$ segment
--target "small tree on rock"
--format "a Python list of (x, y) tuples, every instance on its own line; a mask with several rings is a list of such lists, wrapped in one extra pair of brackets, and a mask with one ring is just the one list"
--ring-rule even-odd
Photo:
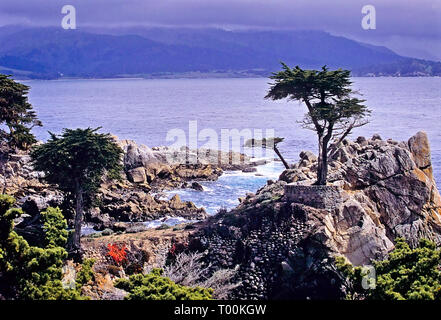
[(46, 144), (35, 147), (31, 152), (34, 168), (45, 173), (45, 179), (50, 183), (57, 184), (60, 189), (67, 195), (72, 195), (74, 200), (75, 206), (74, 233), (69, 245), (69, 251), (76, 256), (81, 256), (81, 248), (80, 244), (81, 230), (83, 219), (83, 212), (85, 208), (85, 197), (92, 197), (97, 191), (101, 183), (103, 175), (106, 173), (109, 178), (120, 178), (120, 174), (122, 167), (120, 162), (122, 153), (121, 149), (109, 134), (100, 134), (96, 132), (101, 128), (93, 129), (89, 128), (87, 129), (65, 129), (60, 137), (50, 132), (51, 137)]
[(270, 78), (274, 80), (268, 93), (265, 98), (275, 100), (286, 99), (304, 102), (308, 110), (303, 121), (303, 127), (315, 131), (318, 137), (319, 152), (318, 159), (317, 179), (316, 184), (325, 185), (327, 180), (329, 148), (329, 143), (333, 138), (338, 139), (336, 145), (340, 144), (351, 132), (354, 128), (362, 126), (368, 123), (364, 118), (370, 114), (369, 108), (362, 104), (365, 100), (361, 100), (353, 97), (354, 92), (351, 88), (350, 71), (346, 70), (330, 70), (325, 66), (320, 70), (304, 70), (297, 66), (292, 69), (282, 62), (283, 70), (273, 74)]
[(279, 158), (282, 162), (286, 169), (290, 169), (288, 164), (280, 152), (278, 148), (278, 144), (284, 141), (284, 138), (278, 137), (272, 137), (274, 138), (253, 139), (255, 138), (246, 141), (244, 146), (247, 147), (260, 147), (266, 149), (272, 149), (277, 154)]

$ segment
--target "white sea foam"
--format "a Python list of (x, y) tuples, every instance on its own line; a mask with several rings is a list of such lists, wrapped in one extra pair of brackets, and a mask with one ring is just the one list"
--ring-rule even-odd
[(144, 225), (148, 228), (155, 228), (163, 224), (167, 225), (172, 226), (183, 223), (195, 222), (194, 220), (190, 220), (180, 217), (175, 217), (165, 216), (167, 217), (163, 218), (146, 222), (144, 222)]

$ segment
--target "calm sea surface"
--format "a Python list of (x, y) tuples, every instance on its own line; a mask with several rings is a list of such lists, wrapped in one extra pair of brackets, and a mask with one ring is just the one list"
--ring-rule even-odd
[[(188, 134), (189, 121), (197, 120), (198, 130), (212, 128), (221, 136), (221, 129), (268, 129), (274, 129), (276, 136), (285, 137), (285, 141), (280, 145), (281, 152), (292, 161), (297, 160), (300, 150), (310, 150), (316, 153), (316, 140), (314, 132), (302, 129), (297, 121), (301, 120), (306, 110), (303, 106), (295, 102), (263, 100), (268, 88), (268, 79), (179, 79), (143, 80), (139, 79), (101, 80), (22, 81), (31, 86), (30, 99), (45, 127), (35, 129), (38, 139), (47, 140), (47, 131), (59, 133), (62, 128), (93, 127), (102, 126), (102, 132), (111, 132), (120, 138), (131, 139), (149, 146), (170, 145), (166, 140), (167, 132), (172, 129), (182, 129)], [(352, 138), (362, 135), (368, 137), (378, 132), (384, 139), (406, 140), (420, 130), (426, 131), (430, 138), (435, 176), (438, 184), (441, 185), (441, 78), (354, 78), (354, 88), (360, 91), (372, 111), (371, 123), (354, 131)], [(248, 192), (254, 192), (270, 178), (275, 178), (283, 170), (279, 163), (272, 167), (263, 167), (259, 169), (261, 176), (252, 174), (227, 173), (218, 182), (205, 183), (206, 192), (180, 191), (181, 197), (206, 207), (210, 213), (221, 207), (231, 207), (237, 204), (237, 198)], [(200, 140), (199, 147), (206, 142)]]

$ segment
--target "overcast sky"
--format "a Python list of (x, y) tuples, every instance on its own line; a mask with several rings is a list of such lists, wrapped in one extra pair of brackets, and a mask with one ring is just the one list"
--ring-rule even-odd
[[(310, 29), (318, 29), (370, 43), (384, 45), (404, 55), (441, 60), (441, 0), (0, 0), (0, 25), (17, 24), (48, 25), (60, 25), (62, 17), (61, 8), (68, 3), (77, 9), (77, 29), (89, 26), (104, 27), (133, 26), (142, 25), (149, 26), (154, 25), (204, 27), (243, 28)], [(369, 4), (375, 6), (377, 15), (376, 30), (363, 30), (361, 26), (363, 15), (361, 11), (362, 7)]]

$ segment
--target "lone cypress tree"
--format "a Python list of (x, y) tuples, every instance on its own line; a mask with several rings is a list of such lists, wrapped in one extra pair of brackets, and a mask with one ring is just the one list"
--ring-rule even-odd
[(0, 74), (0, 125), (4, 124), (8, 131), (0, 129), (0, 140), (6, 141), (11, 148), (28, 149), (32, 144), (36, 142), (35, 136), (31, 132), (32, 128), (36, 126), (42, 126), (42, 123), (38, 119), (32, 106), (28, 101), (27, 95), (29, 91), (29, 87), (10, 79), (10, 76)]
[(327, 180), (329, 148), (329, 143), (333, 138), (338, 140), (336, 145), (340, 144), (351, 132), (354, 128), (362, 126), (369, 122), (365, 119), (371, 112), (362, 102), (366, 101), (352, 97), (355, 93), (351, 88), (350, 71), (341, 69), (335, 70), (330, 70), (325, 66), (320, 70), (304, 70), (297, 66), (292, 69), (282, 62), (283, 70), (274, 74), (270, 78), (274, 80), (265, 99), (279, 100), (286, 98), (293, 100), (304, 102), (308, 110), (303, 121), (303, 127), (315, 131), (318, 137), (319, 152), (318, 159), (317, 180), (315, 184), (320, 185), (325, 185)]
[(31, 152), (34, 168), (45, 173), (45, 179), (50, 183), (57, 184), (59, 188), (69, 196), (73, 196), (75, 205), (74, 234), (69, 245), (69, 251), (76, 257), (81, 256), (81, 248), (80, 241), (83, 218), (83, 214), (85, 207), (85, 197), (93, 197), (100, 185), (103, 176), (106, 172), (109, 178), (119, 178), (122, 167), (120, 162), (122, 153), (121, 149), (109, 134), (100, 134), (96, 132), (101, 128), (92, 129), (89, 128), (85, 129), (65, 129), (60, 137), (50, 132), (51, 137), (48, 142), (40, 146), (35, 147)]

